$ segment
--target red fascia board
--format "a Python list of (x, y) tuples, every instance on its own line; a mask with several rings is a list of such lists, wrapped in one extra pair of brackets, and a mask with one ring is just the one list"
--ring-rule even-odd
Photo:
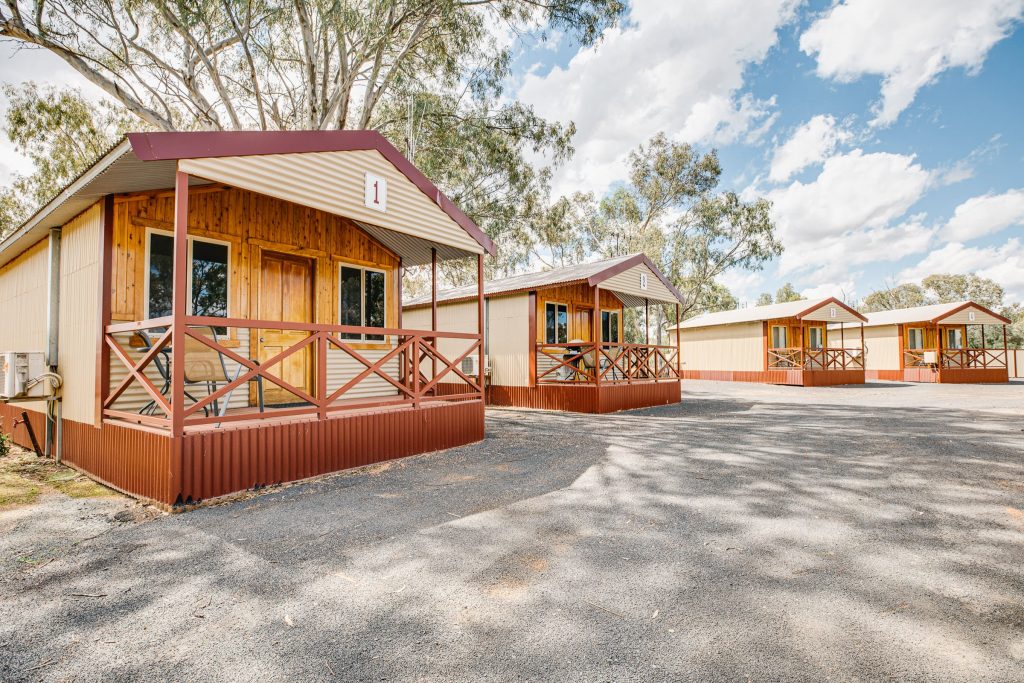
[(650, 260), (645, 254), (637, 254), (625, 260), (589, 277), (588, 282), (591, 286), (595, 286), (618, 274), (638, 265), (643, 264), (647, 266), (680, 302), (684, 302), (684, 297), (660, 271)]
[(1005, 324), (1010, 324), (1012, 321), (1008, 318), (997, 313), (981, 305), (971, 302), (967, 302), (956, 308), (928, 322), (936, 324), (946, 318), (959, 312), (971, 307), (974, 307), (999, 319)]
[(868, 322), (866, 317), (841, 301), (834, 297), (830, 297), (830, 298), (808, 309), (801, 312), (794, 317), (801, 319), (806, 315), (823, 307), (828, 304), (833, 303), (839, 306), (863, 321), (864, 322)]
[(496, 244), (422, 173), (377, 131), (366, 130), (346, 131), (329, 131), (218, 131), (129, 133), (127, 137), (137, 158), (143, 161), (305, 153), (339, 151), (374, 150), (379, 152), (476, 241), (493, 257), (496, 253)]

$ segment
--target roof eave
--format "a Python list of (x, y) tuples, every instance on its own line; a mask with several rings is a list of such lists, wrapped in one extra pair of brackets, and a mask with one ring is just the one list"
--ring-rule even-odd
[(1008, 318), (997, 313), (986, 307), (974, 302), (966, 302), (961, 305), (929, 321), (931, 324), (938, 324), (944, 319), (959, 312), (971, 307), (975, 307), (1007, 324), (1011, 324), (1012, 321)]
[(799, 319), (831, 303), (834, 303), (861, 320), (863, 322), (868, 322), (867, 317), (852, 308), (835, 297), (832, 297), (820, 302), (814, 306), (803, 311), (795, 316)]
[(595, 286), (631, 268), (641, 264), (646, 265), (676, 298), (681, 304), (685, 299), (672, 283), (668, 280), (645, 254), (640, 253), (613, 265), (587, 278), (588, 285)]

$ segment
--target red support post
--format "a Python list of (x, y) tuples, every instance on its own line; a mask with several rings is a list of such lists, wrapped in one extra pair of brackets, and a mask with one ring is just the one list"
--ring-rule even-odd
[(530, 291), (528, 297), (528, 307), (529, 305), (528, 318), (529, 382), (529, 387), (535, 387), (537, 379), (537, 305), (537, 298), (536, 291)]
[(100, 272), (99, 301), (100, 322), (97, 346), (95, 399), (96, 397), (95, 422), (96, 427), (101, 426), (103, 417), (103, 406), (109, 391), (110, 354), (106, 344), (106, 329), (111, 320), (113, 229), (114, 217), (114, 195), (106, 195), (103, 200), (102, 217), (102, 231), (100, 237), (99, 253)]
[(486, 335), (484, 315), (484, 267), (483, 254), (479, 254), (477, 258), (477, 284), (478, 294), (477, 296), (479, 345), (478, 351), (479, 357), (479, 369), (478, 380), (481, 401), (485, 401), (485, 347), (484, 340)]
[[(437, 251), (435, 247), (431, 247), (431, 332), (437, 332)], [(432, 381), (437, 375), (437, 361), (436, 357), (432, 357)], [(436, 350), (439, 344), (436, 336), (431, 339), (431, 343)]]
[(675, 321), (677, 354), (676, 365), (677, 376), (680, 380), (681, 378), (681, 308), (679, 303), (675, 303)]
[(172, 346), (171, 373), (171, 437), (172, 449), (170, 483), (172, 493), (181, 490), (184, 424), (185, 417), (184, 398), (186, 329), (185, 318), (187, 311), (188, 285), (189, 277), (187, 223), (188, 213), (188, 174), (177, 170), (175, 177), (173, 259), (171, 342)]
[(649, 345), (650, 343), (649, 313), (649, 300), (645, 298), (645, 344)]
[(594, 354), (594, 372), (595, 392), (598, 392), (596, 403), (600, 407), (600, 399), (599, 394), (600, 390), (601, 360), (600, 314), (600, 289), (596, 284), (593, 288), (593, 301), (592, 332), (591, 332)]

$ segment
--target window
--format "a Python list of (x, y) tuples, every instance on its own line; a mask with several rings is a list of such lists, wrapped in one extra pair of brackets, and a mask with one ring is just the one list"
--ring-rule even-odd
[(778, 349), (783, 348), (787, 348), (787, 328), (784, 326), (772, 326), (771, 331), (772, 348)]
[(912, 350), (919, 350), (924, 348), (924, 332), (923, 328), (909, 328), (908, 333), (908, 348)]
[[(385, 328), (386, 294), (386, 277), (383, 271), (346, 265), (341, 265), (340, 270), (339, 293), (339, 324), (343, 325)], [(384, 341), (384, 335), (352, 333), (343, 333), (340, 338), (371, 341)]]
[(550, 302), (545, 303), (545, 339), (546, 343), (554, 344), (556, 343), (560, 344), (567, 343), (568, 339), (568, 322), (567, 305)]
[(823, 330), (819, 327), (810, 327), (808, 330), (808, 348), (814, 350), (819, 350), (823, 348)]
[(601, 328), (602, 342), (607, 343), (619, 343), (619, 311), (602, 311), (601, 316)]
[[(188, 241), (188, 256), (191, 275), (188, 287), (188, 314), (200, 316), (228, 317), (229, 265), (229, 244), (191, 237)], [(147, 319), (171, 315), (173, 298), (173, 236), (162, 232), (150, 231), (148, 235), (147, 254), (148, 265), (147, 284)]]
[(959, 349), (963, 348), (963, 343), (962, 330), (955, 328), (953, 329), (947, 329), (947, 348), (952, 349)]

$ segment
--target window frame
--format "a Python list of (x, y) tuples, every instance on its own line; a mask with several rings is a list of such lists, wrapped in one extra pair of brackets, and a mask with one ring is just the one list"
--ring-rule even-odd
[[(907, 350), (915, 351), (916, 350), (924, 350), (925, 346), (925, 328), (921, 327), (908, 327), (907, 330), (907, 339), (906, 337)], [(920, 342), (920, 346), (914, 346), (913, 343), (914, 331), (919, 332)]]
[[(823, 350), (825, 347), (825, 332), (823, 327), (819, 326), (810, 326), (806, 329), (808, 330), (807, 347), (810, 350)], [(819, 338), (819, 346), (811, 346), (812, 338), (812, 332), (817, 331)]]
[[(771, 349), (784, 349), (789, 348), (788, 343), (788, 325), (770, 325), (770, 331), (769, 329), (770, 336), (769, 340), (771, 344)], [(777, 329), (782, 330), (782, 334), (784, 345), (778, 347), (775, 343), (775, 330)]]
[[(544, 300), (544, 344), (567, 344), (570, 337), (569, 330), (570, 324), (569, 307), (568, 303), (555, 300)], [(555, 306), (556, 316), (554, 334), (555, 332), (556, 341), (548, 341), (547, 334), (547, 314), (548, 306)], [(559, 307), (565, 310), (565, 341), (557, 341), (558, 333), (558, 324), (557, 319)]]
[[(337, 298), (335, 313), (337, 324), (342, 325), (342, 282), (342, 272), (344, 268), (360, 270), (360, 327), (366, 327), (366, 272), (368, 271), (380, 273), (384, 278), (384, 323), (381, 329), (387, 329), (388, 303), (390, 298), (388, 270), (384, 268), (348, 261), (336, 260), (337, 268), (336, 272)], [(379, 339), (367, 339), (367, 333), (360, 333), (358, 337), (352, 337), (340, 336), (341, 342), (372, 345), (386, 345), (390, 343), (390, 336), (381, 334)]]
[[(189, 275), (187, 279), (186, 300), (186, 315), (194, 315), (192, 308), (193, 280), (192, 276), (193, 268), (193, 246), (195, 241), (225, 246), (227, 250), (226, 276), (227, 280), (226, 287), (227, 302), (225, 307), (226, 313), (225, 318), (232, 318), (232, 273), (233, 245), (231, 241), (202, 236), (187, 235), (187, 259)], [(156, 234), (169, 237), (173, 240), (174, 232), (148, 226), (145, 233), (144, 252), (144, 320), (151, 320), (150, 278), (151, 274), (151, 235)]]
[[(610, 345), (615, 344), (621, 344), (621, 309), (604, 309), (600, 311), (601, 319), (601, 343)], [(605, 339), (605, 331), (604, 318), (607, 314), (609, 322), (608, 327), (609, 336), (611, 336), (612, 326), (612, 320), (614, 315), (615, 326), (614, 328), (616, 340)]]
[[(962, 329), (957, 327), (946, 328), (946, 348), (949, 349), (956, 350), (964, 348), (964, 337)], [(951, 336), (959, 339), (956, 345), (950, 342), (950, 338)]]

